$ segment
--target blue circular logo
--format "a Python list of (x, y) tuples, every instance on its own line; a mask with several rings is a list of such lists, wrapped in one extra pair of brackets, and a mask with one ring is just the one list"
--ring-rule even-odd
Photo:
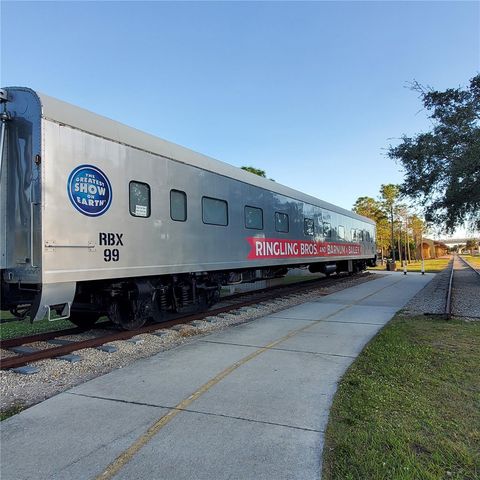
[(112, 190), (110, 182), (104, 173), (99, 169), (91, 165), (80, 165), (71, 172), (68, 181), (67, 189), (70, 200), (75, 208), (84, 215), (91, 216), (98, 216), (104, 214), (108, 209), (111, 203), (112, 197)]

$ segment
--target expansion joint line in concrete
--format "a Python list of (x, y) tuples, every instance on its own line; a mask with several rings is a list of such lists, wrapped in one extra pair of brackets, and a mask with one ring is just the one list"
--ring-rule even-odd
[[(329, 356), (334, 357), (348, 358), (352, 359), (357, 357), (350, 355), (345, 355), (329, 353), (308, 351), (306, 350), (300, 350), (284, 348), (275, 347), (268, 350), (283, 352), (296, 353), (329, 357)], [(208, 343), (234, 346), (256, 348), (262, 348), (258, 345), (244, 344), (232, 343), (217, 341), (202, 340), (203, 343)], [(343, 322), (346, 323), (352, 323), (350, 322)]]
[(325, 431), (311, 428), (285, 424), (276, 422), (272, 422), (260, 420), (244, 417), (204, 411), (192, 409), (180, 409), (171, 406), (146, 403), (115, 398), (83, 394), (71, 392), (68, 394), (89, 398), (132, 405), (171, 410), (174, 409), (184, 412), (207, 416), (218, 417), (249, 422), (252, 423), (262, 424), (287, 428), (297, 430), (318, 433), (323, 433)]
[[(329, 323), (353, 324), (358, 325), (373, 325), (371, 326), (379, 325), (383, 325), (383, 323), (365, 322), (353, 322), (334, 320), (329, 320), (321, 319), (322, 322)], [(302, 318), (294, 317), (296, 318), (282, 317), (274, 314), (269, 317), (273, 318), (285, 320), (290, 320), (309, 321), (313, 321), (310, 319), (306, 318)], [(348, 307), (352, 306), (349, 303)]]
[(111, 463), (107, 467), (104, 471), (95, 478), (95, 480), (108, 480), (113, 478), (157, 433), (180, 413), (185, 410), (196, 400), (222, 380), (240, 367), (267, 351), (296, 335), (327, 319), (352, 307), (378, 293), (399, 283), (403, 278), (395, 282), (390, 283), (352, 303), (347, 305), (323, 318), (290, 332), (286, 335), (260, 348), (228, 367), (204, 384), (197, 390), (179, 403), (166, 414), (151, 425), (144, 434), (139, 437), (132, 445), (123, 452)]

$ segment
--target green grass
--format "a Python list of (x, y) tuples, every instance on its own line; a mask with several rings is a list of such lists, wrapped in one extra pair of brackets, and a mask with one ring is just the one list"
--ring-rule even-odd
[(0, 411), (0, 421), (2, 421), (20, 412), (26, 408), (23, 404), (18, 404), (3, 411)]
[(9, 311), (4, 310), (0, 310), (0, 318), (1, 320), (14, 318), (14, 314), (13, 316)]
[(431, 317), (404, 317), (398, 314), (369, 344), (347, 372), (341, 382), (332, 406), (324, 450), (324, 480), (437, 480), (441, 479), (472, 480), (480, 478), (480, 322), (469, 323), (458, 320), (448, 322)]
[[(57, 320), (49, 321), (46, 319), (30, 323), (29, 318), (24, 320), (17, 320), (4, 323), (0, 323), (0, 339), (5, 340), (3, 339), (15, 338), (21, 336), (65, 329), (75, 328), (77, 326), (68, 320)], [(0, 311), (0, 319), (6, 319), (15, 318), (9, 311)], [(101, 322), (108, 321), (107, 317), (101, 317), (98, 321), (96, 325), (100, 324)]]
[[(40, 333), (67, 328), (71, 328), (75, 326), (70, 321), (66, 320), (51, 321), (45, 320), (38, 321), (31, 324), (27, 318), (26, 320), (22, 320), (3, 323), (0, 324), (0, 339), (5, 340), (3, 339), (13, 338), (25, 335)], [(9, 312), (1, 311), (1, 318), (4, 319), (13, 317)]]
[[(449, 260), (448, 258), (441, 258), (437, 259), (424, 260), (425, 272), (430, 273), (435, 273), (440, 271), (447, 267)], [(407, 264), (407, 271), (412, 272), (421, 272), (421, 262), (419, 261)], [(375, 267), (369, 267), (368, 270), (386, 270), (386, 265), (378, 265)], [(400, 261), (396, 261), (397, 271), (403, 272), (403, 267)]]

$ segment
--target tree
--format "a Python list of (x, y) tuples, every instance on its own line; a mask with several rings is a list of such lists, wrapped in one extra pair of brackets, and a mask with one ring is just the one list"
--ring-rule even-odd
[[(403, 258), (408, 264), (411, 260), (410, 249), (409, 226), (409, 214), (407, 206), (403, 204), (398, 205), (396, 211), (401, 230), (400, 237), (403, 232), (404, 238), (404, 247)], [(400, 260), (402, 260), (402, 255), (400, 249)]]
[(379, 202), (371, 197), (365, 196), (358, 198), (353, 206), (353, 211), (360, 215), (364, 216), (373, 220), (377, 222), (380, 218), (384, 217), (380, 202)]
[[(425, 233), (425, 222), (415, 214), (411, 216), (410, 223), (415, 246), (420, 245), (421, 250), (423, 247), (422, 242), (423, 236)], [(417, 248), (415, 250), (415, 258), (418, 262)]]
[(477, 248), (478, 246), (478, 241), (475, 239), (467, 239), (466, 244), (466, 249), (470, 250), (471, 251)]
[(266, 171), (250, 166), (242, 166), (241, 169), (262, 177), (266, 178)]
[(444, 226), (448, 233), (468, 221), (473, 228), (480, 229), (480, 73), (470, 80), (469, 88), (464, 89), (460, 88), (438, 91), (422, 86), (416, 81), (411, 88), (417, 92), (433, 124), (431, 131), (418, 134), (413, 137), (402, 136), (400, 145), (389, 147), (388, 156), (400, 162), (405, 170), (405, 177), (400, 189), (401, 193), (419, 201), (423, 207), (426, 220)]
[(399, 189), (397, 185), (391, 184), (382, 184), (380, 190), (381, 199), (383, 206), (390, 217), (391, 231), (391, 240), (392, 256), (394, 265), (396, 260), (395, 255), (394, 224), (394, 208), (399, 195)]
[(381, 263), (383, 266), (383, 261), (384, 253), (390, 246), (390, 228), (388, 220), (386, 217), (384, 217), (378, 221), (376, 225), (377, 245), (381, 251)]
[(353, 211), (360, 215), (364, 216), (373, 220), (376, 222), (376, 242), (381, 251), (381, 262), (383, 266), (383, 252), (388, 246), (388, 223), (384, 211), (382, 211), (382, 203), (368, 196), (364, 196), (358, 198), (353, 207)]

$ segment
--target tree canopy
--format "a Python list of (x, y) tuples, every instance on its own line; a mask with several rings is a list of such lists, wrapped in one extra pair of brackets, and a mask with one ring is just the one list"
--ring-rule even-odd
[(399, 196), (399, 187), (394, 184), (382, 184), (380, 190), (381, 204), (390, 217), (390, 229), (391, 237), (392, 255), (394, 263), (396, 261), (394, 245), (395, 243), (394, 236), (394, 212), (396, 205), (397, 200)]
[(380, 188), (380, 196), (383, 207), (385, 208), (387, 212), (393, 211), (395, 205), (400, 193), (399, 187), (394, 184), (382, 184)]
[(377, 222), (386, 217), (382, 210), (382, 206), (380, 202), (379, 202), (373, 198), (367, 196), (363, 196), (358, 198), (353, 206), (353, 211), (361, 215), (369, 218)]
[(363, 196), (358, 198), (353, 207), (353, 211), (357, 213), (373, 220), (376, 222), (376, 239), (377, 247), (382, 250), (382, 262), (383, 260), (383, 251), (387, 249), (390, 245), (389, 236), (390, 234), (389, 229), (389, 225), (385, 211), (383, 209), (383, 205), (381, 201), (378, 201), (371, 197)]
[(468, 88), (451, 88), (444, 91), (437, 91), (423, 86), (415, 82), (412, 88), (420, 94), (420, 98), (432, 122), (432, 129), (425, 133), (420, 133), (412, 137), (403, 136), (399, 145), (389, 147), (388, 156), (400, 162), (405, 170), (405, 177), (400, 189), (401, 193), (419, 201), (423, 207), (426, 220), (445, 227), (448, 232), (452, 232), (456, 227), (468, 222), (474, 228), (480, 229), (480, 73), (470, 80)]
[(466, 248), (469, 249), (473, 249), (477, 248), (479, 243), (478, 240), (474, 239), (468, 239), (466, 242)]
[(418, 251), (417, 247), (421, 239), (425, 232), (425, 223), (418, 215), (407, 206), (399, 203), (399, 186), (392, 184), (382, 184), (380, 190), (378, 199), (366, 196), (359, 197), (353, 206), (353, 211), (359, 214), (370, 218), (376, 222), (376, 239), (377, 247), (381, 252), (382, 258), (389, 250), (393, 259), (397, 259), (396, 254), (402, 259), (410, 261), (412, 257), (412, 251), (414, 257), (418, 258)]

